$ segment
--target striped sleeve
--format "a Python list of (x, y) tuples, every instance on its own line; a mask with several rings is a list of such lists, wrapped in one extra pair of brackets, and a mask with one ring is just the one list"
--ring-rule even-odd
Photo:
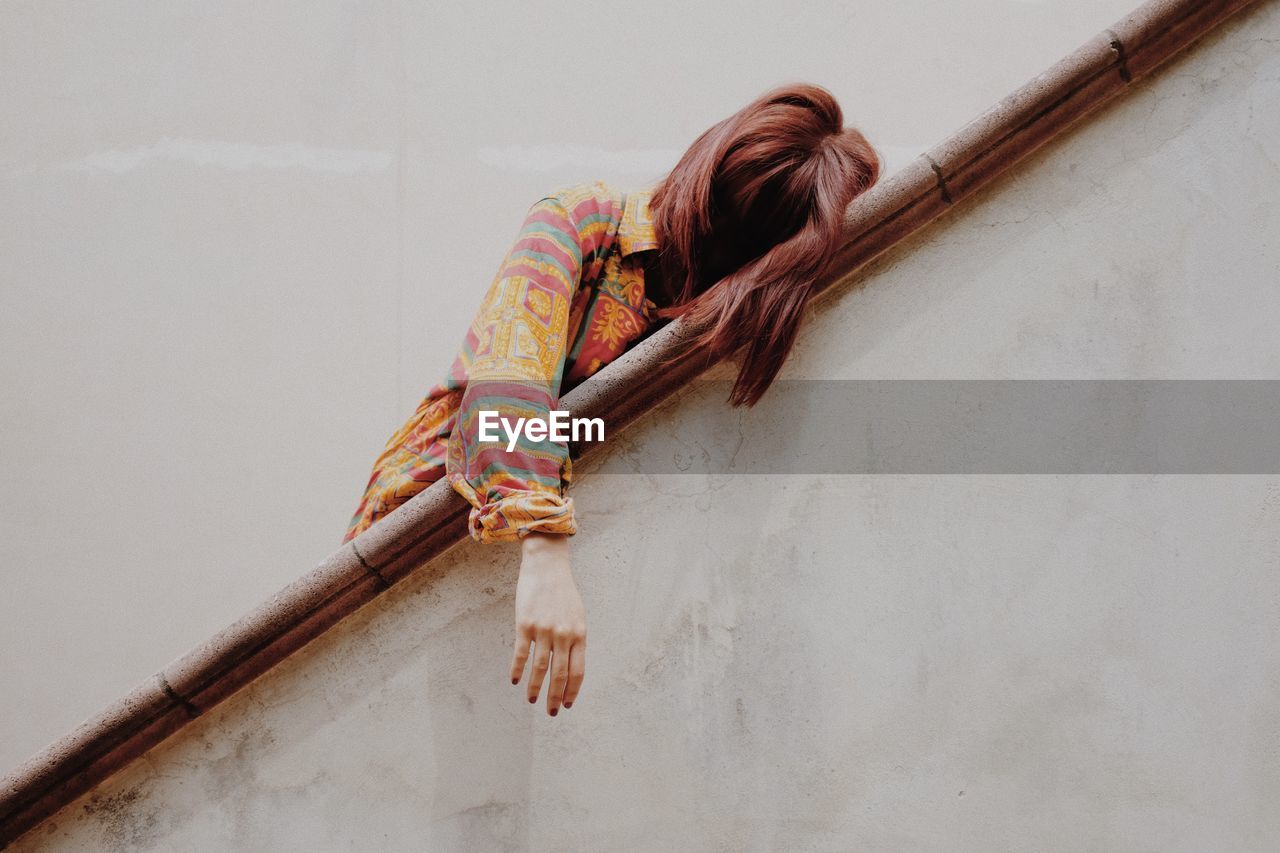
[(584, 251), (577, 226), (559, 196), (548, 196), (531, 205), (517, 238), (500, 267), (465, 338), (460, 358), (468, 378), (446, 454), (446, 472), (450, 483), (472, 506), (469, 525), (472, 537), (481, 542), (511, 541), (535, 531), (573, 535), (576, 531), (572, 500), (564, 491), (572, 473), (567, 445), (546, 439), (532, 440), (518, 425), (531, 419), (547, 420), (557, 401), (565, 364), (570, 305), (581, 278)]

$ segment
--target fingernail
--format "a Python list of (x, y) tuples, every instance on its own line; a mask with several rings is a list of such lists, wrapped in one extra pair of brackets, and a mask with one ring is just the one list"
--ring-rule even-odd
[(567, 708), (571, 708), (572, 706), (572, 702), (565, 702), (563, 707)]
[(537, 698), (536, 696), (531, 696), (533, 697), (529, 697), (529, 701), (531, 704), (536, 702)]
[(550, 712), (550, 716), (554, 716), (558, 713), (558, 709), (553, 708)]
[(513, 685), (518, 684), (519, 680), (518, 678), (512, 678), (511, 682)]

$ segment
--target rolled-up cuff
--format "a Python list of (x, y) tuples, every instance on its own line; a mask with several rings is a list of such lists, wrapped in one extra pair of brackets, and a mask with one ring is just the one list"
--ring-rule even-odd
[(472, 506), (469, 516), (469, 533), (477, 542), (488, 543), (518, 540), (533, 532), (569, 535), (576, 535), (577, 529), (572, 498), (559, 496), (548, 492), (529, 491), (509, 494), (496, 501), (481, 503), (481, 498), (469, 482), (461, 478), (451, 478), (451, 484)]

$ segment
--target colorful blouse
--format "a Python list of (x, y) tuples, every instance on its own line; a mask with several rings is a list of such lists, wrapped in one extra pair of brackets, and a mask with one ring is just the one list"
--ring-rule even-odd
[(343, 541), (348, 541), (443, 476), (471, 504), (470, 535), (481, 543), (517, 539), (534, 530), (573, 535), (577, 530), (572, 499), (565, 493), (572, 474), (567, 445), (549, 441), (533, 441), (521, 434), (515, 449), (508, 453), (506, 432), (498, 443), (478, 442), (479, 412), (491, 409), (514, 424), (517, 417), (546, 419), (561, 394), (599, 370), (639, 340), (658, 321), (653, 300), (646, 298), (642, 252), (658, 248), (649, 211), (650, 189), (625, 192), (599, 181), (562, 187), (531, 205), (515, 242), (492, 281), (445, 380), (431, 388), (407, 422), (392, 435), (378, 459)]

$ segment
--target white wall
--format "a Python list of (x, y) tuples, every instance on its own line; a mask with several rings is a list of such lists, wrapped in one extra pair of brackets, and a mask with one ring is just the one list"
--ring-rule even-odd
[[(915, 155), (1123, 13), (1126, 2), (988, 3), (986, 16), (938, 3), (915, 8), (825, 3), (799, 9), (768, 4), (648, 4), (631, 9), (573, 4), (307, 3), (8, 2), (0, 6), (0, 199), (0, 386), (2, 533), (8, 549), (7, 593), (0, 601), (0, 672), (0, 766), (11, 767), (311, 567), (337, 545), (381, 445), (448, 366), (472, 313), (533, 198), (564, 181), (603, 178), (637, 186), (653, 182), (701, 130), (776, 83), (800, 78), (825, 84), (895, 163)], [(993, 39), (989, 15), (1005, 21)]]
[[(805, 78), (828, 86), (896, 167), (1127, 11), (1129, 3), (754, 8), (728, 17), (738, 48), (711, 38), (714, 6), (564, 12), (542, 4), (450, 12), (392, 5), (192, 7), (6, 5), (0, 13), (0, 98), (20, 117), (2, 139), (5, 451), (9, 592), (3, 603), (3, 758), (13, 764), (312, 564), (335, 545), (377, 448), (444, 367), (528, 200), (566, 178), (648, 181), (701, 129), (777, 81)], [(575, 492), (584, 531), (573, 544), (593, 644), (581, 701), (553, 720), (508, 684), (515, 552), (464, 544), (29, 837), (29, 849), (462, 849), (1273, 850), (1280, 840), (1277, 755), (1280, 477), (592, 477), (588, 465)], [(1277, 169), (1280, 9), (1263, 3), (984, 195), (873, 265), (859, 288), (826, 303), (808, 328), (786, 375), (829, 378), (1280, 378)], [(635, 429), (697, 428), (697, 406), (673, 406)], [(573, 145), (565, 165), (543, 170), (539, 160)]]

